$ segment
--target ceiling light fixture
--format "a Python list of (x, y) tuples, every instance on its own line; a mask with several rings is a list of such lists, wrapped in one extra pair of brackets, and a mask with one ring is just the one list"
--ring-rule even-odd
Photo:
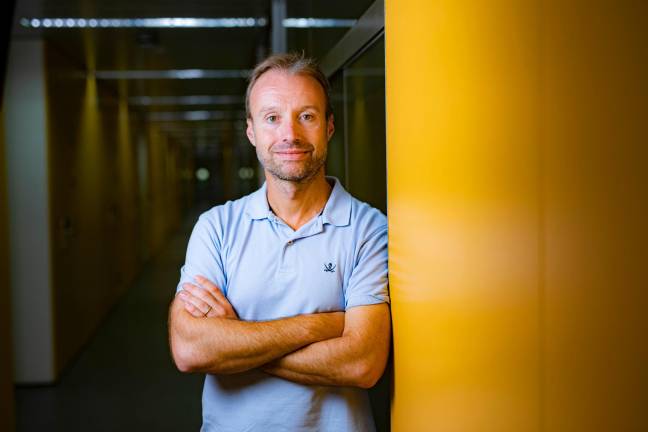
[[(264, 27), (268, 25), (268, 20), (263, 17), (258, 18), (249, 17), (211, 18), (177, 17), (147, 18), (78, 18), (64, 17), (42, 18), (29, 18), (25, 17), (20, 19), (21, 26), (27, 28), (134, 28), (245, 28)], [(357, 21), (353, 19), (311, 18), (287, 18), (282, 21), (283, 26), (287, 28), (325, 28), (352, 27)]]
[(238, 28), (265, 27), (267, 24), (267, 18), (243, 17), (221, 18), (203, 18), (181, 17), (155, 18), (70, 18), (59, 17), (55, 18), (21, 18), (20, 23), (23, 27), (30, 28), (110, 28)]
[(287, 18), (283, 20), (283, 26), (287, 28), (327, 28), (348, 27), (352, 27), (357, 21), (353, 19), (339, 19), (317, 18)]

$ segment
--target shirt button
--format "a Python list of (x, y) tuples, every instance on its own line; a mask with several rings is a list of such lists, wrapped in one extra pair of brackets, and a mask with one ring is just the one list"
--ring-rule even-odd
[(289, 240), (287, 243), (288, 246), (292, 245), (294, 242), (293, 240)]

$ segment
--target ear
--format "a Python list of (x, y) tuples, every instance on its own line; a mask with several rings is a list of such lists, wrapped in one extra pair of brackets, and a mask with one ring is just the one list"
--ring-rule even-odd
[(246, 134), (250, 142), (253, 146), (256, 146), (255, 139), (254, 131), (252, 123), (252, 119), (248, 118), (247, 123)]
[(330, 114), (330, 115), (327, 122), (327, 141), (331, 139), (335, 131), (334, 118), (333, 114)]

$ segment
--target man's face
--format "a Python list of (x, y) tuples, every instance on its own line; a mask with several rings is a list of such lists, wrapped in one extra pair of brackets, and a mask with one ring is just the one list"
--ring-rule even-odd
[(288, 181), (301, 182), (307, 181), (321, 170), (326, 160), (328, 142), (334, 131), (333, 117), (326, 118), (326, 101), (324, 91), (316, 79), (303, 75), (294, 75), (280, 71), (271, 70), (263, 74), (256, 82), (251, 91), (249, 101), (251, 119), (247, 119), (247, 135), (250, 141), (256, 148), (257, 155), (266, 172), (279, 179)]

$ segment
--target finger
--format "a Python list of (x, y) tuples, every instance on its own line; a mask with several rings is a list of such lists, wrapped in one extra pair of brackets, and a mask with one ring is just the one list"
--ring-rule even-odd
[(229, 303), (229, 302), (222, 292), (218, 286), (206, 278), (199, 275), (194, 278), (201, 286), (207, 290), (219, 301), (225, 303), (225, 302)]
[(226, 310), (221, 306), (223, 305), (217, 304), (219, 305), (214, 306), (210, 312), (208, 314), (209, 317), (224, 317), (228, 316)]
[[(233, 313), (230, 313), (228, 309), (214, 299), (210, 297), (210, 303), (208, 304), (204, 302), (198, 297), (183, 289), (179, 294), (182, 300), (192, 304), (200, 313), (200, 317), (223, 317), (227, 318), (231, 317)], [(201, 288), (189, 287), (187, 288), (196, 291), (205, 291)]]
[(203, 315), (196, 307), (189, 303), (184, 303), (184, 307), (187, 312), (191, 315), (196, 318), (200, 318), (204, 316)]
[(219, 287), (206, 278), (200, 275), (196, 275), (195, 279), (201, 286), (212, 294), (212, 296), (216, 298), (220, 304), (224, 309), (224, 316), (229, 318), (233, 318), (238, 319), (238, 316), (233, 307), (227, 298), (222, 292)]
[(199, 298), (184, 290), (179, 293), (179, 295), (184, 302), (190, 304), (200, 311), (202, 316), (206, 315), (210, 310), (212, 306), (203, 301)]
[(206, 289), (199, 285), (188, 283), (183, 284), (183, 289), (195, 296), (200, 298), (207, 303), (211, 304), (219, 301)]
[(188, 302), (183, 302), (185, 310), (190, 313), (193, 317), (197, 318), (201, 318), (204, 317), (204, 314), (192, 304)]
[(195, 278), (196, 282), (205, 290), (209, 292), (219, 303), (224, 309), (223, 315), (218, 315), (228, 318), (238, 319), (238, 315), (229, 301), (222, 292), (219, 287), (208, 279), (198, 274)]
[(183, 284), (183, 289), (185, 290), (195, 297), (199, 298), (201, 300), (211, 307), (215, 307), (219, 302), (210, 292), (205, 289), (196, 286), (192, 284)]

